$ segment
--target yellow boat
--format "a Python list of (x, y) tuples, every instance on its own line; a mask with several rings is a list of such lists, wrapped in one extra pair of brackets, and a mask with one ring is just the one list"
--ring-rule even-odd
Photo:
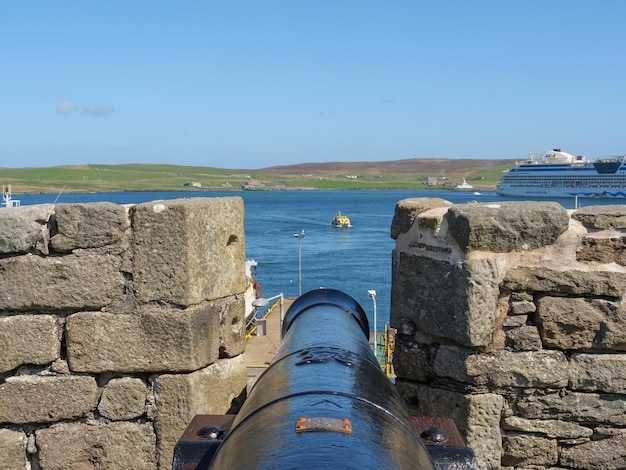
[(341, 212), (338, 212), (338, 215), (333, 218), (331, 223), (334, 227), (341, 228), (347, 228), (352, 226), (351, 223), (350, 219), (346, 216), (342, 215)]

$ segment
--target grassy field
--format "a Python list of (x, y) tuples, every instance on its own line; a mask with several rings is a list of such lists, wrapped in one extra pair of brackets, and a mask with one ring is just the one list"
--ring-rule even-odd
[[(259, 170), (241, 170), (191, 166), (139, 164), (129, 165), (94, 165), (87, 165), (34, 168), (0, 168), (0, 184), (11, 184), (14, 193), (33, 193), (126, 191), (220, 190), (241, 189), (245, 184), (248, 189), (270, 190), (275, 189), (424, 189), (433, 188), (426, 185), (427, 178), (440, 175), (426, 172), (410, 173), (386, 173), (380, 164), (370, 167), (365, 164), (356, 172), (352, 170), (348, 173), (336, 169), (305, 174), (281, 173)], [(453, 187), (465, 178), (478, 189), (493, 189), (500, 177), (501, 172), (507, 165), (476, 169), (459, 173), (454, 172), (453, 159), (445, 173), (445, 179), (439, 179), (440, 187)], [(199, 183), (200, 187), (191, 186), (192, 183)]]

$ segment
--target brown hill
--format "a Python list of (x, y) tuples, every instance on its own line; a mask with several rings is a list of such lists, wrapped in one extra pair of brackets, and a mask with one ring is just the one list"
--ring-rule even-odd
[(512, 165), (516, 160), (474, 159), (443, 159), (416, 158), (402, 160), (371, 162), (339, 162), (307, 163), (291, 165), (267, 167), (259, 171), (278, 174), (292, 174), (297, 175), (311, 173), (336, 172), (353, 172), (366, 170), (382, 174), (421, 173), (435, 174), (458, 173), (466, 173), (486, 168), (497, 167)]

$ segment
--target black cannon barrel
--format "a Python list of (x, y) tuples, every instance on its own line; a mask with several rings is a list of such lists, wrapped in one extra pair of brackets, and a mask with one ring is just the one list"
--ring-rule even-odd
[(369, 345), (369, 325), (363, 309), (353, 298), (342, 292), (330, 289), (321, 289), (307, 292), (294, 302), (285, 315), (282, 331), (283, 339), (277, 354), (266, 371), (260, 376), (213, 458), (209, 469), (435, 469), (429, 454), (412, 427), (408, 413), (395, 388), (382, 371)]

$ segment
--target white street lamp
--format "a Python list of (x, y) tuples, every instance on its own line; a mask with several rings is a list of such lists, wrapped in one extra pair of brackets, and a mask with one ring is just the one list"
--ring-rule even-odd
[(274, 296), (268, 298), (260, 297), (256, 299), (251, 304), (256, 307), (264, 307), (269, 305), (270, 301), (280, 298), (280, 305), (279, 303), (280, 310), (280, 329), (282, 332), (282, 325), (284, 318), (284, 299), (283, 292)]
[(373, 302), (374, 312), (374, 320), (373, 318), (374, 326), (374, 337), (373, 335), (374, 343), (374, 350), (376, 357), (377, 355), (377, 329), (376, 325), (377, 321), (376, 302), (376, 291), (374, 290), (368, 290), (368, 296), (372, 298)]
[(300, 297), (302, 293), (301, 290), (302, 279), (301, 268), (301, 250), (302, 240), (305, 236), (306, 235), (303, 229), (299, 234), (298, 233), (294, 234), (294, 237), (298, 239), (299, 250), (298, 251), (298, 260), (299, 269), (298, 273), (299, 273), (298, 277), (299, 291), (299, 295)]

